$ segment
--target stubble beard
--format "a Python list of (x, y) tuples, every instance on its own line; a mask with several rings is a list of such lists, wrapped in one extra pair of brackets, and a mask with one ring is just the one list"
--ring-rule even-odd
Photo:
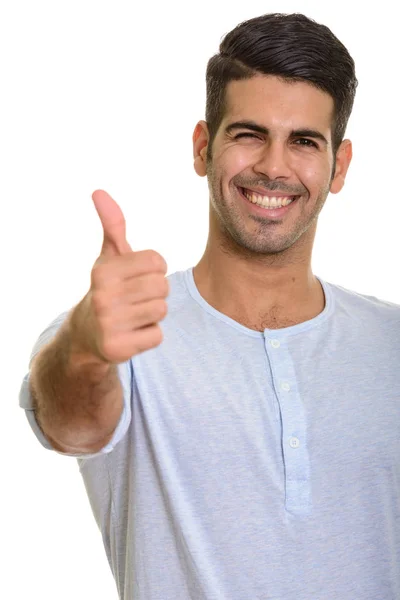
[[(319, 214), (323, 208), (330, 189), (320, 189), (310, 211), (305, 207), (309, 201), (308, 197), (303, 196), (295, 201), (301, 203), (298, 220), (294, 220), (289, 216), (285, 217), (291, 224), (290, 229), (281, 222), (272, 221), (267, 218), (252, 216), (245, 220), (242, 211), (236, 206), (239, 201), (237, 188), (231, 183), (230, 190), (230, 202), (226, 201), (222, 188), (222, 176), (218, 176), (213, 167), (211, 161), (207, 165), (207, 176), (210, 195), (210, 209), (214, 214), (210, 216), (217, 224), (220, 235), (220, 240), (223, 250), (230, 253), (234, 252), (248, 258), (271, 256), (277, 259), (291, 248), (296, 242), (301, 245), (302, 241), (307, 242), (307, 231), (311, 237), (310, 243), (312, 244), (315, 234)], [(292, 207), (298, 211), (299, 207)]]

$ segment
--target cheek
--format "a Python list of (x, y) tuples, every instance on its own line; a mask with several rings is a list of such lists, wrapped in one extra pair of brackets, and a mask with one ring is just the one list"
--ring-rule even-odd
[(236, 147), (232, 147), (226, 149), (219, 155), (217, 159), (221, 169), (226, 175), (234, 176), (248, 168), (254, 163), (254, 157), (248, 152), (243, 151), (243, 149)]
[(253, 160), (249, 157), (248, 153), (238, 152), (237, 151), (235, 158), (234, 164), (235, 170), (236, 172), (240, 172), (243, 171), (253, 164), (254, 160)]
[(297, 165), (296, 172), (297, 176), (306, 188), (311, 192), (329, 187), (330, 182), (331, 172), (328, 165), (322, 165), (313, 161), (303, 161)]
[(309, 184), (313, 187), (314, 187), (316, 183), (321, 177), (321, 175), (318, 169), (313, 166), (309, 165), (305, 167), (304, 168), (304, 164), (303, 167), (300, 172), (303, 180), (304, 182)]

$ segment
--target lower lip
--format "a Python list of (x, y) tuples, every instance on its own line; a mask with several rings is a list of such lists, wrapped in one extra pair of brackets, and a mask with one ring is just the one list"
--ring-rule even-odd
[(264, 217), (275, 218), (279, 218), (285, 215), (297, 201), (298, 197), (294, 200), (288, 205), (280, 208), (268, 209), (253, 203), (249, 200), (247, 198), (242, 191), (238, 188), (241, 196), (249, 207), (251, 208), (253, 213)]

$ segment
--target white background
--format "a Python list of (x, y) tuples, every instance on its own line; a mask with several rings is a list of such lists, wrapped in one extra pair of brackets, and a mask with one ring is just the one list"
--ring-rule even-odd
[(0, 350), (2, 387), (1, 416), (1, 544), (3, 551), (1, 563), (0, 597), (10, 600), (32, 597), (44, 600), (116, 600), (116, 590), (75, 459), (45, 451), (36, 440), (18, 403), (18, 393), (35, 339), (53, 318), (79, 301), (88, 289), (91, 267), (101, 247), (101, 228), (90, 195), (97, 188), (106, 189), (122, 206), (128, 225), (128, 239), (134, 249), (154, 248), (166, 258), (170, 273), (196, 264), (205, 248), (208, 223), (207, 181), (196, 176), (193, 169), (191, 135), (197, 121), (204, 118), (206, 62), (217, 50), (221, 37), (241, 21), (268, 12), (301, 12), (329, 26), (348, 48), (356, 62), (359, 87), (347, 134), (354, 142), (354, 157), (343, 192), (329, 198), (321, 214), (313, 257), (313, 271), (328, 281), (400, 304), (400, 287), (397, 275), (399, 215), (398, 168), (400, 132), (397, 89), (398, 33), (390, 1), (376, 3), (266, 0), (181, 2), (131, 2), (119, 0), (24, 0), (4, 0), (0, 9), (0, 99), (1, 303), (2, 333)]

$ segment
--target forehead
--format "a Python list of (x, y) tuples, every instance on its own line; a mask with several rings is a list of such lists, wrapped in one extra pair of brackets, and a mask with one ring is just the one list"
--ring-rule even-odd
[(248, 80), (232, 81), (227, 85), (226, 94), (226, 109), (222, 123), (225, 127), (229, 122), (250, 119), (271, 129), (277, 128), (289, 130), (306, 127), (318, 128), (328, 133), (331, 127), (334, 105), (332, 97), (326, 93), (305, 82), (289, 82), (274, 76), (266, 76), (260, 75)]

